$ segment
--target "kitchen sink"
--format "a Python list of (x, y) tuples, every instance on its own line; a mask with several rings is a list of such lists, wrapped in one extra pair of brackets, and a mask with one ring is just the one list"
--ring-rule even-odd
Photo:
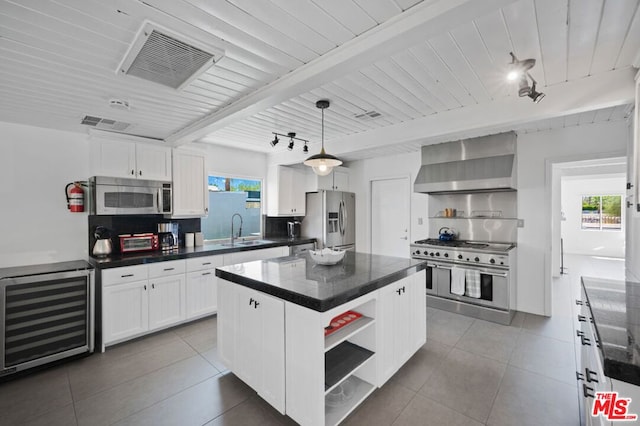
[(272, 241), (264, 240), (248, 240), (246, 241), (239, 241), (232, 243), (225, 243), (221, 244), (222, 246), (231, 247), (236, 247), (251, 246), (268, 244), (272, 243)]

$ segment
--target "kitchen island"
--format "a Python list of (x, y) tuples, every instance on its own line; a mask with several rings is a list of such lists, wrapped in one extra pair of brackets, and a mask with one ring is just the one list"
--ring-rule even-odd
[(308, 254), (303, 257), (283, 257), (218, 267), (218, 352), (225, 365), (276, 409), (302, 425), (334, 425), (339, 423), (372, 392), (386, 382), (426, 341), (425, 263), (416, 260), (349, 252), (338, 265), (316, 265)]

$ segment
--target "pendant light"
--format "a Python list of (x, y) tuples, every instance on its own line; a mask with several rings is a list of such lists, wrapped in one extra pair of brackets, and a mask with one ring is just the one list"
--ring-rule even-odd
[(322, 147), (320, 153), (307, 158), (304, 162), (304, 164), (311, 167), (316, 175), (323, 176), (330, 174), (333, 168), (342, 164), (342, 161), (337, 158), (336, 157), (326, 153), (324, 147), (324, 109), (328, 108), (331, 103), (327, 100), (320, 100), (316, 102), (316, 107), (322, 109)]

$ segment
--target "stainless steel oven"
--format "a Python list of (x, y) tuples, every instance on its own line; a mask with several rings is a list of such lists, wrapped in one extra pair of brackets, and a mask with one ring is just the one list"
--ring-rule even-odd
[(94, 272), (91, 266), (83, 261), (73, 261), (54, 264), (0, 269), (0, 356), (0, 377), (76, 355), (94, 351)]
[(90, 213), (96, 215), (104, 215), (167, 214), (172, 214), (172, 187), (170, 182), (164, 182), (136, 179), (104, 177), (97, 176), (89, 179), (89, 185)]
[[(435, 239), (415, 241), (411, 246), (412, 258), (426, 260), (427, 267), (426, 272), (425, 289), (429, 306), (452, 311), (504, 324), (509, 324), (515, 311), (515, 287), (514, 283), (515, 265), (515, 250), (513, 244), (472, 241), (443, 241)], [(455, 268), (464, 279), (464, 291), (452, 292), (452, 272)], [(468, 282), (472, 277), (478, 288), (470, 292)]]

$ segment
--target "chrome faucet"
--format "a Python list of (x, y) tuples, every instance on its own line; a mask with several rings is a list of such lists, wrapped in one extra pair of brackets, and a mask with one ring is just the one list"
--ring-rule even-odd
[(237, 238), (239, 238), (241, 235), (243, 223), (243, 219), (241, 215), (239, 213), (235, 213), (232, 215), (231, 222), (231, 244), (233, 245), (235, 237), (234, 234), (234, 220), (235, 216), (241, 217), (240, 218), (240, 226), (238, 232)]

